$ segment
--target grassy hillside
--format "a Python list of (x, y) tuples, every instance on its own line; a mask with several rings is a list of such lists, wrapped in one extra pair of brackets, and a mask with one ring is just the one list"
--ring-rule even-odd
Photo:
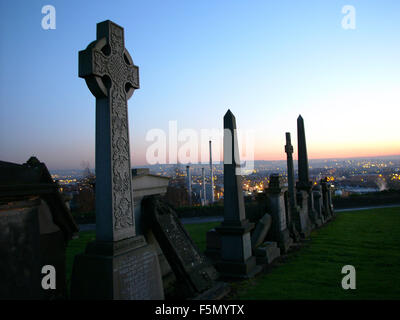
[[(336, 220), (322, 228), (313, 232), (311, 236), (311, 241), (302, 249), (289, 257), (287, 261), (267, 274), (262, 275), (251, 281), (243, 282), (240, 287), (238, 298), (243, 299), (400, 299), (400, 208), (388, 208), (363, 211), (357, 211), (342, 213), (338, 213)], [(341, 270), (344, 265), (353, 265), (356, 270), (356, 290), (343, 290), (341, 286), (342, 275)]]
[[(336, 220), (318, 230), (314, 231), (302, 249), (290, 254), (287, 259), (269, 272), (258, 276), (254, 279), (233, 284), (237, 292), (236, 298), (243, 299), (400, 299), (400, 208), (386, 208), (369, 210), (338, 213)], [(77, 253), (83, 252), (87, 242), (94, 238), (94, 232), (82, 232), (79, 239), (70, 242), (67, 252), (67, 266), (68, 274), (72, 269), (73, 256)], [(213, 222), (185, 226), (200, 249), (205, 250), (206, 231), (220, 223)], [(356, 290), (343, 290), (341, 286), (342, 275), (341, 270), (344, 265), (353, 265), (356, 270)]]

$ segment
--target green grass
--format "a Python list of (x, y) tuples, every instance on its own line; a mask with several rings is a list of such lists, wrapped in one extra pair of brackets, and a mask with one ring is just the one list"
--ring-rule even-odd
[[(369, 210), (338, 213), (335, 220), (311, 234), (310, 241), (300, 250), (289, 255), (285, 262), (274, 268), (268, 273), (262, 274), (252, 280), (237, 282), (232, 284), (237, 292), (236, 298), (241, 299), (389, 299), (400, 299), (400, 208), (386, 208)], [(69, 280), (74, 255), (84, 251), (87, 242), (94, 239), (94, 232), (82, 232), (79, 239), (70, 242), (67, 251), (67, 277)], [(217, 222), (200, 224), (185, 225), (185, 227), (201, 251), (205, 250), (206, 231), (220, 224)], [(341, 286), (342, 277), (341, 270), (344, 265), (353, 265), (356, 270), (356, 290), (343, 290)]]
[[(274, 269), (270, 273), (262, 275), (253, 280), (242, 283), (239, 288), (238, 299), (386, 299), (400, 299), (400, 208), (387, 208), (364, 211), (358, 211), (338, 213), (335, 221), (312, 233), (309, 245), (289, 257), (288, 261)], [(341, 286), (342, 275), (341, 270), (344, 265), (353, 265), (356, 270), (356, 290), (343, 290)]]
[(184, 225), (185, 229), (187, 230), (191, 237), (198, 247), (201, 252), (205, 251), (206, 247), (206, 233), (211, 229), (221, 224), (221, 222), (207, 222), (209, 223), (195, 224), (188, 224)]

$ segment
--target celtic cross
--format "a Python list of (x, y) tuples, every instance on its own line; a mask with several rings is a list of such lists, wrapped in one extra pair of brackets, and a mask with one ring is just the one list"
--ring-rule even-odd
[(123, 28), (108, 20), (97, 24), (97, 40), (90, 43), (86, 49), (79, 52), (79, 77), (84, 78), (91, 92), (96, 98), (96, 239), (100, 241), (117, 241), (135, 236), (134, 207), (132, 193), (127, 101), (132, 95), (135, 89), (139, 89), (139, 76), (138, 67), (134, 65), (131, 57), (124, 45), (124, 32)]

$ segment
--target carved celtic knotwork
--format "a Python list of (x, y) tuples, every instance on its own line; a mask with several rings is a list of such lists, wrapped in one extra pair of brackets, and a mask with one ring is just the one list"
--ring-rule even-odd
[(107, 73), (107, 63), (106, 65), (107, 58), (102, 52), (98, 50), (94, 50), (93, 53), (94, 57), (93, 61), (94, 61), (93, 69), (93, 73), (97, 74), (97, 75), (101, 76)]
[(124, 50), (124, 44), (123, 33), (122, 28), (118, 27), (117, 26), (112, 24), (111, 26), (111, 30), (110, 43), (113, 53), (117, 53), (122, 54)]

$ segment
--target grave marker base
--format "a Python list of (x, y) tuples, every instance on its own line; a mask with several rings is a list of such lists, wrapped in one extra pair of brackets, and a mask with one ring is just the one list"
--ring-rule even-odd
[(257, 248), (254, 252), (256, 259), (258, 265), (263, 265), (267, 264), (267, 265), (271, 264), (274, 260), (280, 256), (280, 248), (277, 247), (277, 243), (275, 242), (265, 242)]
[(138, 236), (116, 242), (105, 242), (95, 241), (91, 242), (87, 245), (85, 253), (77, 255), (75, 257), (72, 276), (71, 291), (71, 298), (82, 300), (149, 300), (164, 299), (164, 295), (159, 264), (157, 253), (153, 246), (147, 244), (143, 236)]
[[(261, 267), (256, 265), (256, 257), (252, 256), (251, 245), (250, 232), (254, 227), (254, 223), (251, 223), (246, 220), (240, 221), (225, 221), (221, 223), (222, 224), (214, 229), (220, 234), (221, 240), (221, 259), (216, 264), (217, 269), (220, 273), (221, 277), (228, 278), (250, 278), (262, 271)], [(236, 257), (237, 260), (228, 260), (229, 255), (231, 257)]]

